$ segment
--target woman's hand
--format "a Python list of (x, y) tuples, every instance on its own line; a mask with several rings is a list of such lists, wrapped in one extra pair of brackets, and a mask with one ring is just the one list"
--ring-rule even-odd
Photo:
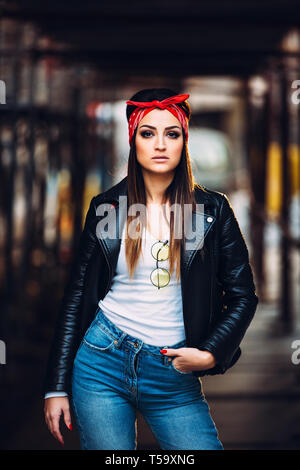
[(174, 366), (178, 369), (183, 372), (187, 372), (195, 370), (206, 370), (211, 368), (215, 366), (216, 362), (215, 358), (212, 353), (208, 351), (200, 350), (196, 348), (183, 347), (183, 348), (174, 349), (170, 348), (161, 350), (167, 352), (163, 353), (166, 356), (177, 356), (173, 360)]
[(63, 413), (65, 425), (72, 431), (71, 422), (71, 417), (70, 412), (69, 401), (68, 397), (52, 397), (45, 399), (44, 409), (45, 419), (47, 425), (52, 435), (63, 445), (64, 445), (62, 434), (60, 432), (59, 423), (61, 414)]

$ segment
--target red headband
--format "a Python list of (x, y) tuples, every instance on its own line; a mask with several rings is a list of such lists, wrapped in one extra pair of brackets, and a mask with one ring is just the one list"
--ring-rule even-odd
[(132, 136), (136, 128), (143, 117), (155, 108), (166, 109), (172, 113), (179, 121), (183, 127), (186, 136), (186, 140), (188, 140), (188, 119), (184, 111), (178, 106), (176, 104), (184, 101), (191, 95), (187, 94), (183, 94), (170, 97), (161, 101), (156, 100), (149, 102), (140, 102), (128, 100), (125, 104), (137, 106), (137, 107), (131, 115), (129, 119), (128, 128), (129, 126), (129, 145), (131, 145)]

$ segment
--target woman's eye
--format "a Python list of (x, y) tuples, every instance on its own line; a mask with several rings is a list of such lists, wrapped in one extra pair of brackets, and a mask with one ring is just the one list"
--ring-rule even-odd
[(178, 138), (180, 134), (179, 134), (176, 132), (173, 131), (168, 133), (173, 135), (172, 139), (173, 138), (175, 139)]
[[(167, 133), (169, 134), (167, 135), (171, 136), (172, 139), (175, 139), (179, 137), (180, 135), (179, 133), (172, 131)], [(151, 131), (145, 131), (141, 132), (141, 134), (142, 136), (147, 138), (150, 134), (150, 136), (153, 135)]]
[(147, 137), (146, 133), (147, 134), (148, 134), (152, 135), (152, 132), (150, 131), (143, 131), (142, 133), (141, 131), (141, 135), (144, 137)]

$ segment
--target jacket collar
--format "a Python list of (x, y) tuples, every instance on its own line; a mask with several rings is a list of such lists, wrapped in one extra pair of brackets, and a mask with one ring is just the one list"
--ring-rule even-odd
[[(112, 268), (112, 273), (115, 270), (118, 258), (121, 242), (120, 238), (124, 224), (126, 220), (126, 205), (119, 203), (119, 196), (127, 196), (128, 192), (127, 185), (127, 176), (117, 184), (105, 192), (96, 197), (95, 204), (97, 205), (106, 202), (114, 204), (116, 213), (116, 238), (105, 238), (104, 234), (100, 229), (100, 236), (98, 239), (106, 253), (109, 262)], [(181, 261), (181, 272), (184, 278), (191, 262), (197, 251), (204, 243), (205, 238), (215, 222), (215, 216), (206, 212), (197, 210), (192, 212), (192, 218), (191, 229), (201, 226), (201, 230), (195, 232), (195, 238), (190, 237), (187, 231), (187, 238), (192, 242), (193, 249), (189, 249), (182, 250)], [(197, 184), (195, 187), (195, 199), (197, 204), (211, 205), (211, 197), (202, 189)]]

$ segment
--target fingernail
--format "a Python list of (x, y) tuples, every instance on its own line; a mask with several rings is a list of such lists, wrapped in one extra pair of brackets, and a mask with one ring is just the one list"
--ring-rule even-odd
[(68, 426), (71, 431), (72, 431), (72, 424), (70, 422), (69, 426)]
[(160, 349), (160, 353), (164, 353), (163, 354), (167, 352), (167, 350), (166, 349), (162, 349), (161, 351)]

